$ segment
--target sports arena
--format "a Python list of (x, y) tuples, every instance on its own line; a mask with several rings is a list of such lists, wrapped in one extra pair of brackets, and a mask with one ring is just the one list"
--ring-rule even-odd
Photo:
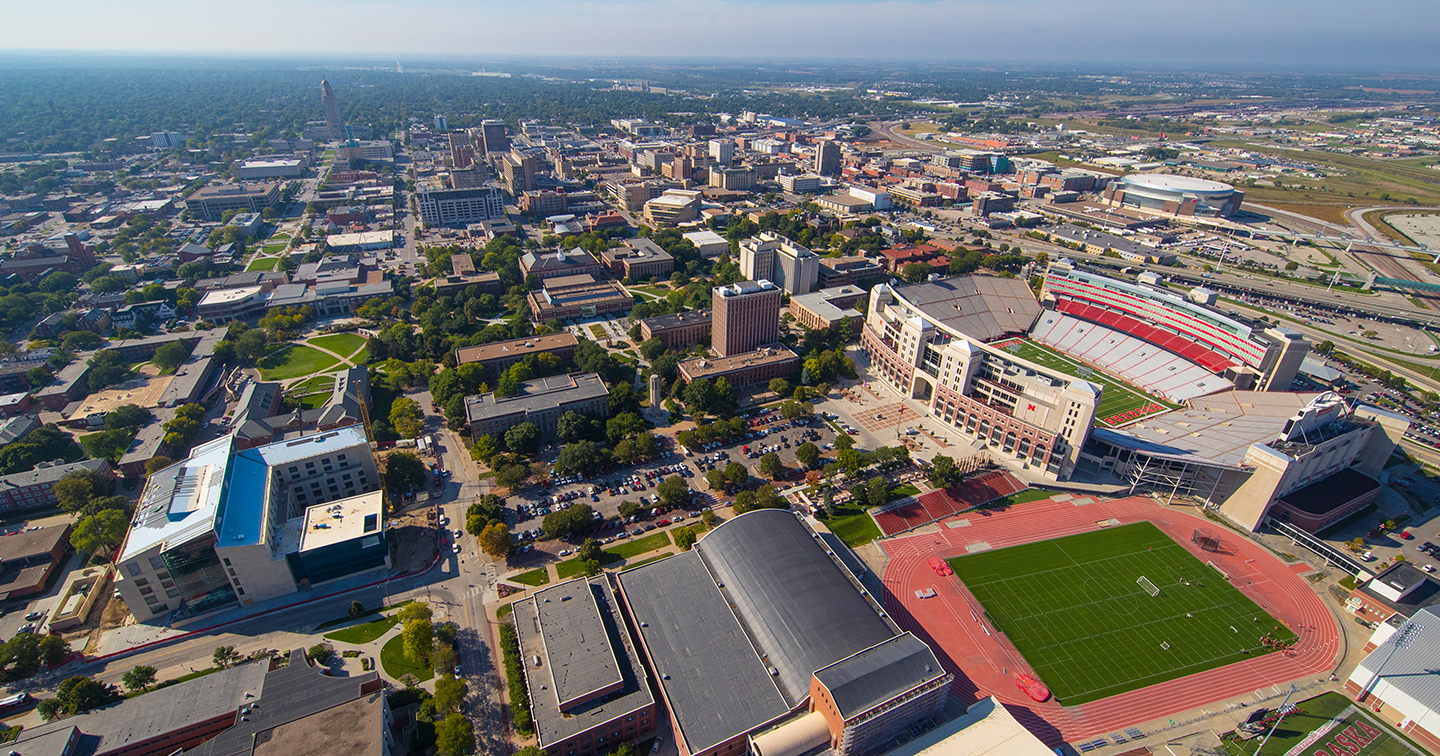
[(1169, 174), (1143, 173), (1127, 175), (1109, 185), (1102, 193), (1102, 198), (1111, 203), (1168, 215), (1231, 218), (1244, 200), (1244, 193), (1227, 184), (1209, 180)]
[[(1288, 391), (1310, 346), (1298, 332), (1280, 326), (1263, 330), (1157, 285), (1131, 283), (1081, 269), (1065, 259), (1050, 265), (1041, 296), (1047, 309), (1030, 331), (1031, 338), (1170, 401), (1178, 402), (1231, 389), (1270, 391)], [(1208, 292), (1200, 291), (1195, 297), (1204, 299)]]

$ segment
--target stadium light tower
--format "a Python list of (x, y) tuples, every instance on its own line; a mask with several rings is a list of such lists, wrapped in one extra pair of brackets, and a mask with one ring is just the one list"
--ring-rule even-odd
[(1292, 683), (1286, 697), (1278, 711), (1279, 715), (1268, 732), (1261, 740), (1255, 752), (1257, 756), (1264, 747), (1279, 724), (1293, 709), (1288, 703), (1291, 697), (1297, 690), (1297, 686)]

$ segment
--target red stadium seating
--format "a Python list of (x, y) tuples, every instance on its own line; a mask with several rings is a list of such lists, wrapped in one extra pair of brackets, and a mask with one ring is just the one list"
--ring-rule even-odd
[(874, 512), (873, 518), (886, 536), (906, 531), (1025, 490), (1028, 486), (1006, 471), (984, 473), (949, 489), (933, 491), (923, 495), (916, 501), (897, 508)]
[(1061, 312), (1106, 326), (1146, 341), (1194, 362), (1215, 373), (1220, 374), (1235, 366), (1235, 361), (1224, 354), (1181, 335), (1146, 323), (1131, 315), (1067, 298), (1058, 298), (1055, 307)]

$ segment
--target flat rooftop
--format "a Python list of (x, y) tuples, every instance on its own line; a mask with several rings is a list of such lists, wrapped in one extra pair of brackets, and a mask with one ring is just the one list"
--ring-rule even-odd
[(693, 326), (700, 323), (711, 324), (713, 314), (708, 310), (704, 310), (688, 311), (648, 318), (642, 320), (652, 332), (659, 332), (674, 328)]
[(1096, 427), (1092, 432), (1096, 439), (1118, 446), (1144, 452), (1196, 457), (1200, 461), (1210, 461), (1230, 465), (1239, 465), (1252, 445), (1274, 441), (1284, 429), (1286, 422), (1320, 394), (1316, 393), (1233, 391), (1190, 399), (1190, 407), (1148, 417), (1117, 430)]
[[(545, 659), (543, 668), (536, 668), (530, 660), (524, 666), (531, 695), (532, 713), (541, 747), (559, 742), (606, 722), (654, 704), (643, 666), (618, 615), (618, 604), (606, 578), (600, 577), (587, 580), (577, 579), (514, 603), (514, 615), (523, 658), (529, 660), (538, 655)], [(566, 639), (580, 639), (587, 649), (598, 652), (603, 645), (612, 656), (613, 673), (585, 663), (564, 671), (579, 673), (564, 683), (572, 691), (610, 680), (602, 694), (579, 698), (563, 711), (552, 676), (551, 647)], [(580, 625), (552, 628), (547, 625), (567, 623), (578, 618)], [(544, 604), (543, 594), (549, 594), (550, 604)], [(554, 658), (563, 658), (565, 654), (557, 650)], [(585, 632), (584, 638), (575, 638), (576, 632)], [(537, 609), (537, 601), (548, 610)]]
[(375, 491), (343, 499), (311, 506), (306, 509), (300, 533), (298, 551), (307, 551), (358, 538), (369, 533), (379, 533), (383, 525), (383, 491)]
[(199, 304), (201, 306), (208, 306), (227, 304), (242, 301), (258, 294), (264, 290), (259, 285), (229, 289), (212, 289), (206, 292)]
[(574, 332), (566, 331), (559, 334), (531, 337), (461, 348), (455, 351), (456, 364), (481, 363), (504, 358), (522, 358), (530, 354), (543, 353), (566, 349), (573, 349), (579, 344)]
[(572, 373), (523, 382), (519, 386), (520, 393), (515, 396), (497, 398), (493, 392), (481, 395), (466, 396), (465, 403), (467, 417), (470, 421), (522, 412), (537, 412), (562, 404), (594, 398), (608, 397), (609, 393), (599, 375), (592, 373)]
[(377, 692), (257, 734), (252, 756), (292, 756), (297, 753), (309, 756), (351, 756), (355, 754), (382, 754), (385, 731), (383, 692)]
[(579, 579), (537, 592), (533, 599), (540, 635), (545, 651), (545, 671), (535, 671), (542, 676), (548, 674), (554, 694), (562, 711), (622, 683), (617, 656), (604, 627), (600, 606), (590, 582)]
[(692, 380), (699, 378), (725, 374), (743, 369), (772, 364), (777, 364), (799, 359), (798, 355), (786, 347), (777, 344), (763, 347), (754, 351), (732, 355), (720, 358), (699, 358), (679, 363), (679, 367)]

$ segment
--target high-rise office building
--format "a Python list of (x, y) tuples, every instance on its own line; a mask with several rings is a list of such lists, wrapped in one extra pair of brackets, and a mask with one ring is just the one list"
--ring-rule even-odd
[(510, 148), (510, 143), (507, 134), (506, 123), (502, 120), (492, 119), (482, 121), (481, 128), (483, 139), (483, 149), (484, 153), (508, 152)]
[(754, 351), (760, 346), (779, 342), (779, 317), (782, 301), (782, 290), (767, 280), (741, 282), (714, 288), (712, 295), (712, 348), (722, 357)]
[(322, 101), (329, 140), (342, 140), (346, 138), (346, 131), (337, 100), (330, 85), (327, 80), (322, 79)]
[(500, 165), (507, 188), (513, 196), (519, 197), (525, 192), (537, 190), (536, 176), (537, 170), (537, 162), (535, 158), (515, 150), (505, 155)]
[(735, 146), (733, 142), (729, 140), (711, 140), (709, 143), (709, 150), (711, 158), (719, 165), (729, 165), (733, 160)]
[(436, 130), (442, 132), (448, 131), (448, 121), (446, 116), (437, 114), (434, 118), (434, 122)]
[(820, 142), (817, 146), (814, 171), (821, 175), (840, 175), (842, 162), (840, 145), (834, 141), (826, 140)]
[(739, 245), (739, 261), (742, 276), (755, 281), (764, 280), (771, 281), (790, 294), (806, 294), (815, 289), (818, 280), (820, 257), (810, 250), (772, 232), (762, 232), (756, 236), (742, 240)]
[(475, 149), (469, 135), (461, 129), (448, 134), (451, 154), (452, 166), (458, 169), (466, 168), (474, 163), (475, 155)]

